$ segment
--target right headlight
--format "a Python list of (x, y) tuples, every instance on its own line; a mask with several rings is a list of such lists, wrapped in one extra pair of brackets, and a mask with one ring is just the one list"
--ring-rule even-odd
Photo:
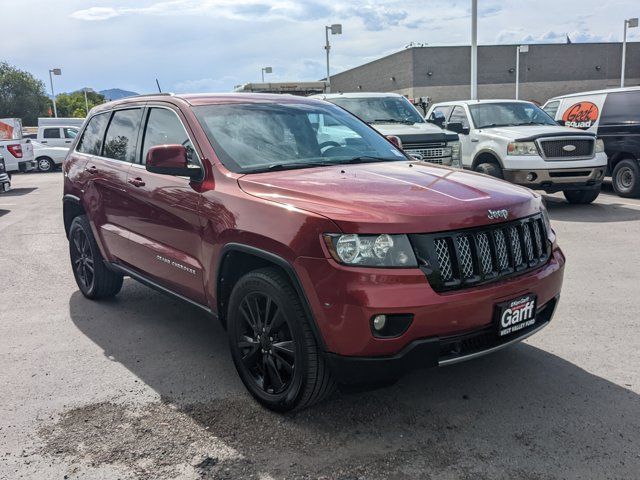
[(340, 263), (353, 266), (405, 268), (417, 268), (417, 261), (407, 235), (391, 235), (387, 234), (373, 235), (341, 234), (325, 234), (324, 239), (328, 249), (334, 259)]
[(450, 143), (451, 149), (451, 167), (461, 168), (461, 144), (458, 140)]
[(512, 142), (508, 144), (507, 151), (507, 155), (515, 155), (519, 156), (528, 155), (538, 155), (538, 151), (535, 142)]

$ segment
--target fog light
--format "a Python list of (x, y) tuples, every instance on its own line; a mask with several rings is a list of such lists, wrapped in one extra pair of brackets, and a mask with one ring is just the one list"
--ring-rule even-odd
[(537, 174), (536, 174), (533, 172), (529, 172), (526, 177), (526, 180), (530, 182), (533, 181), (537, 179)]
[(373, 319), (373, 325), (375, 330), (379, 331), (383, 330), (386, 324), (386, 316), (384, 315), (376, 315)]

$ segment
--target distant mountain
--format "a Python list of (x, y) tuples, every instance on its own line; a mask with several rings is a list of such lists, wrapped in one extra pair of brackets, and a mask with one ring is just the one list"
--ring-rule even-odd
[(115, 100), (123, 98), (128, 97), (139, 95), (138, 93), (117, 88), (109, 89), (97, 92), (101, 94), (108, 100)]

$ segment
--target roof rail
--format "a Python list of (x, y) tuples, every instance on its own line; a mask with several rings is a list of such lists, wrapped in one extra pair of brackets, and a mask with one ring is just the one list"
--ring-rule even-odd
[(128, 98), (142, 97), (155, 96), (172, 96), (176, 95), (172, 92), (164, 92), (160, 93), (154, 93), (140, 94), (135, 96), (129, 97), (125, 97)]

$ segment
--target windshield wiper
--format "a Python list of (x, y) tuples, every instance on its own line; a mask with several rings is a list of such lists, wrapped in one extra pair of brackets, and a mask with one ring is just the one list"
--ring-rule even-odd
[(334, 165), (334, 162), (298, 162), (280, 163), (267, 165), (263, 167), (248, 170), (244, 173), (259, 173), (273, 171), (285, 170), (294, 169), (309, 168), (319, 166), (329, 166)]
[(362, 155), (364, 156), (360, 156), (340, 161), (334, 163), (345, 164), (372, 163), (377, 162), (381, 162), (402, 160), (406, 160), (406, 158), (389, 158), (370, 156)]
[(495, 128), (502, 127), (515, 126), (515, 124), (511, 123), (503, 124), (491, 123), (493, 124), (489, 124), (478, 127), (479, 129), (486, 128)]
[(389, 119), (376, 119), (369, 122), (370, 123), (393, 123), (408, 124), (412, 124), (417, 123), (410, 120)]

